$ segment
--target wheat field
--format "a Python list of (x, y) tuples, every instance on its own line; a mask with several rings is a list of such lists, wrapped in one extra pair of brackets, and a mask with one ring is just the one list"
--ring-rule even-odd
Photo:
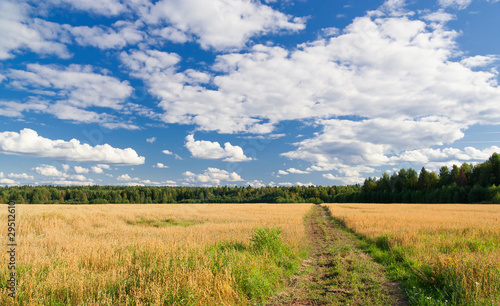
[[(250, 252), (235, 252), (247, 245), (254, 229), (260, 227), (281, 227), (284, 241), (298, 252), (305, 245), (304, 216), (311, 209), (311, 204), (200, 204), (128, 205), (17, 205), (17, 269), (18, 273), (17, 304), (26, 305), (155, 305), (171, 304), (216, 305), (245, 304), (252, 300), (236, 289), (257, 278), (262, 278), (276, 269), (264, 256), (257, 257)], [(11, 303), (5, 289), (7, 267), (2, 265), (1, 305)], [(7, 233), (7, 205), (0, 205), (0, 233)], [(4, 263), (8, 260), (6, 252), (2, 252)]]
[(464, 305), (500, 305), (500, 205), (420, 204), (327, 204), (333, 216), (357, 233), (373, 239), (381, 246), (385, 244), (405, 263), (411, 266), (414, 271), (429, 288), (442, 293), (441, 301), (431, 301), (429, 296), (412, 297), (419, 292), (407, 292), (419, 305), (459, 304)]

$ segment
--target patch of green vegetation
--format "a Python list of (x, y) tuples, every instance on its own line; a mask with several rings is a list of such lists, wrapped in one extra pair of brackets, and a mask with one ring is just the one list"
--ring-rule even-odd
[(158, 228), (163, 227), (179, 226), (186, 227), (204, 223), (204, 221), (197, 220), (183, 219), (173, 219), (169, 218), (167, 219), (141, 219), (133, 221), (129, 220), (126, 220), (126, 223), (130, 225), (140, 225)]
[[(316, 300), (333, 305), (361, 304), (368, 305), (393, 305), (397, 303), (396, 290), (388, 285), (389, 281), (384, 268), (370, 257), (366, 255), (361, 246), (359, 237), (351, 231), (346, 229), (340, 222), (330, 216), (329, 212), (326, 208), (317, 207), (318, 214), (315, 221), (322, 230), (325, 236), (324, 254), (319, 264), (323, 268), (317, 271), (323, 275), (316, 275), (322, 280), (316, 283), (312, 292), (317, 291)], [(378, 244), (385, 246), (387, 242), (382, 239)]]
[(298, 272), (299, 266), (306, 254), (285, 243), (282, 238), (282, 230), (277, 227), (264, 227), (255, 229), (249, 244), (246, 245), (239, 242), (221, 242), (214, 246), (208, 248), (207, 253), (212, 260), (208, 264), (215, 275), (229, 269), (235, 281), (235, 288), (241, 300), (250, 302), (253, 305), (260, 305), (265, 304), (268, 298), (283, 288), (290, 276)]
[[(411, 258), (415, 251), (411, 245), (405, 246), (391, 246), (387, 241), (387, 236), (383, 235), (375, 239), (362, 238), (363, 248), (377, 261), (385, 265), (389, 276), (392, 280), (400, 282), (406, 293), (410, 305), (454, 305), (458, 306), (481, 305), (500, 305), (500, 296), (489, 296), (485, 298), (480, 298), (479, 290), (487, 290), (491, 292), (500, 292), (500, 284), (487, 282), (487, 278), (494, 279), (486, 273), (495, 273), (495, 271), (485, 270), (484, 266), (488, 263), (481, 264), (476, 261), (465, 261), (444, 263), (439, 265), (418, 262)], [(443, 254), (452, 254), (464, 249), (469, 249), (474, 252), (485, 252), (495, 246), (496, 244), (472, 239), (466, 239), (459, 245), (452, 245), (440, 250)], [(459, 269), (470, 271), (467, 277), (478, 281), (464, 281), (463, 276), (456, 272), (457, 265), (461, 265)], [(472, 288), (466, 288), (465, 283), (473, 283)]]
[(279, 295), (275, 296), (272, 305), (294, 304), (303, 305), (398, 305), (405, 299), (395, 283), (391, 283), (385, 272), (385, 268), (366, 254), (362, 248), (360, 237), (346, 228), (339, 222), (330, 216), (328, 209), (316, 204), (305, 218), (310, 243), (309, 250), (309, 256), (302, 267), (301, 272), (295, 280), (293, 285)]

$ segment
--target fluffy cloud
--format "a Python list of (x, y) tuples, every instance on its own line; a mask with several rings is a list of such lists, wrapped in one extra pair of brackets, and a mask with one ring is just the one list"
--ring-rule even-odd
[(0, 4), (0, 60), (6, 59), (14, 57), (15, 50), (27, 50), (41, 54), (54, 54), (64, 58), (70, 57), (69, 53), (64, 45), (56, 41), (46, 38), (43, 32), (40, 32), (33, 28), (31, 24), (32, 20), (27, 16), (34, 9), (23, 1), (16, 1), (2, 0)]
[[(436, 12), (432, 12), (424, 16), (423, 15), (423, 20), (430, 21), (432, 26), (438, 27), (438, 26), (455, 19), (457, 17), (456, 16), (445, 12), (442, 10), (440, 10)], [(436, 23), (437, 24), (432, 24), (433, 23), (431, 22)]]
[(120, 181), (119, 185), (130, 186), (143, 186), (147, 185), (156, 186), (177, 186), (176, 182), (171, 180), (161, 181), (163, 182), (157, 182), (149, 180), (150, 179), (142, 180), (137, 177), (131, 177), (131, 176), (127, 174), (123, 174), (117, 178), (117, 181)]
[(209, 167), (201, 174), (197, 174), (187, 171), (183, 174), (185, 177), (185, 181), (189, 183), (197, 183), (212, 184), (219, 185), (222, 181), (233, 182), (244, 181), (236, 172), (229, 173), (228, 171)]
[(342, 120), (323, 120), (319, 122), (324, 128), (316, 137), (296, 143), (297, 150), (284, 153), (281, 155), (293, 159), (300, 159), (309, 161), (314, 165), (308, 170), (317, 170), (328, 171), (333, 169), (338, 170), (350, 166), (362, 165), (371, 166), (379, 166), (392, 162), (391, 157), (401, 152), (415, 148), (428, 147), (432, 145), (442, 145), (446, 143), (451, 143), (463, 137), (460, 124), (454, 123), (445, 118), (430, 117), (417, 120), (399, 119), (368, 119), (360, 121)]
[(79, 45), (95, 47), (101, 49), (120, 49), (128, 45), (134, 45), (143, 40), (145, 35), (139, 28), (142, 24), (140, 22), (134, 23), (122, 21), (117, 21), (113, 26), (113, 28), (98, 26), (91, 27), (83, 26), (74, 27), (67, 25), (62, 26), (64, 30), (68, 31)]
[(468, 162), (481, 162), (488, 159), (494, 152), (500, 152), (500, 148), (496, 146), (494, 146), (481, 150), (471, 147), (465, 147), (463, 150), (455, 148), (434, 149), (430, 148), (421, 149), (406, 151), (395, 157), (392, 158), (397, 161), (401, 161), (416, 162), (426, 164), (434, 163), (437, 164), (452, 160), (456, 160)]
[(252, 180), (254, 181), (250, 181), (245, 184), (245, 185), (250, 186), (254, 188), (259, 188), (266, 187), (266, 185), (260, 180)]
[(286, 170), (288, 173), (299, 174), (308, 174), (309, 172), (293, 168), (290, 168)]
[(102, 169), (110, 170), (111, 168), (109, 165), (105, 164), (99, 164), (96, 166)]
[(50, 66), (37, 64), (27, 64), (27, 71), (11, 69), (7, 77), (11, 80), (11, 85), (20, 88), (32, 87), (47, 90), (49, 90), (51, 94), (59, 96), (65, 103), (72, 106), (84, 108), (93, 106), (106, 107), (114, 109), (120, 109), (124, 100), (130, 96), (132, 92), (132, 87), (125, 81), (121, 81), (116, 78), (95, 72), (93, 67), (73, 64), (67, 67)]
[(363, 182), (368, 174), (375, 172), (375, 169), (369, 167), (361, 166), (356, 166), (354, 167), (346, 167), (339, 169), (339, 175), (334, 175), (330, 173), (323, 174), (322, 176), (327, 179), (331, 180), (338, 181), (344, 184), (359, 184)]
[(238, 0), (162, 0), (149, 7), (145, 6), (142, 12), (142, 19), (147, 23), (160, 25), (165, 22), (171, 25), (174, 29), (168, 31), (171, 33), (176, 33), (178, 41), (188, 40), (187, 36), (180, 36), (179, 32), (194, 36), (203, 49), (215, 48), (219, 50), (239, 48), (243, 47), (250, 38), (256, 35), (282, 31), (297, 31), (305, 28), (304, 19), (290, 17), (256, 1)]
[(33, 180), (34, 178), (34, 176), (29, 175), (25, 173), (19, 174), (10, 173), (9, 175), (8, 173), (8, 177), (11, 178), (25, 180)]
[(90, 12), (101, 15), (108, 16), (114, 16), (127, 11), (127, 7), (118, 0), (102, 0), (98, 1), (90, 0), (81, 0), (77, 1), (69, 0), (49, 0), (46, 2), (58, 7), (65, 6), (71, 7), (72, 9), (85, 11)]
[(152, 167), (159, 168), (168, 168), (168, 166), (167, 166), (162, 163), (158, 163), (156, 164)]
[(27, 64), (27, 70), (19, 70), (11, 69), (7, 75), (10, 81), (10, 86), (19, 89), (34, 93), (41, 97), (45, 96), (56, 101), (51, 103), (34, 97), (30, 103), (6, 102), (0, 102), (0, 112), (10, 116), (21, 116), (22, 112), (35, 111), (53, 114), (60, 119), (89, 123), (99, 123), (108, 128), (115, 128), (138, 129), (135, 125), (121, 122), (114, 116), (104, 113), (99, 114), (85, 109), (92, 107), (102, 107), (114, 110), (120, 110), (124, 108), (124, 102), (132, 94), (132, 88), (127, 81), (121, 81), (116, 78), (106, 75), (105, 71), (98, 73), (90, 66), (72, 65), (63, 68), (58, 66), (34, 64)]
[(152, 137), (145, 140), (149, 143), (154, 143), (156, 141), (156, 137)]
[(51, 183), (53, 184), (60, 185), (78, 185), (78, 183), (82, 183), (79, 185), (89, 185), (93, 184), (93, 180), (86, 178), (83, 174), (70, 175), (66, 173), (62, 172), (52, 165), (45, 165), (45, 164), (34, 168), (33, 170), (37, 173), (43, 176), (46, 176), (58, 178), (59, 179)]
[(40, 166), (34, 168), (34, 169), (36, 172), (37, 173), (44, 176), (63, 177), (67, 177), (68, 175), (62, 172), (52, 165), (42, 165)]
[(99, 167), (95, 166), (92, 166), (91, 169), (92, 172), (98, 174), (99, 174), (103, 173), (103, 169)]
[(81, 144), (76, 138), (69, 141), (59, 140), (52, 140), (38, 135), (36, 131), (26, 128), (18, 132), (4, 132), (0, 133), (0, 152), (6, 154), (10, 154), (29, 155), (39, 157), (45, 157), (63, 160), (83, 162), (101, 162), (128, 165), (137, 165), (145, 163), (145, 158), (138, 155), (136, 151), (130, 148), (122, 149), (114, 148), (107, 144), (92, 146), (88, 144)]
[(454, 120), (474, 121), (483, 109), (489, 109), (497, 118), (500, 114), (493, 108), (495, 97), (500, 97), (500, 91), (496, 84), (496, 75), (490, 72), (474, 71), (449, 59), (454, 54), (456, 32), (439, 29), (428, 31), (425, 23), (419, 20), (410, 20), (406, 17), (373, 19), (368, 17), (357, 18), (340, 36), (303, 45), (296, 51), (291, 52), (278, 47), (255, 46), (251, 53), (221, 55), (215, 68), (227, 74), (215, 77), (214, 82), (226, 97), (240, 97), (244, 113), (255, 118), (262, 114), (272, 122), (315, 117), (355, 115), (372, 118), (392, 118), (406, 115), (414, 118), (431, 115), (451, 116)]
[(124, 65), (129, 68), (132, 76), (142, 79), (147, 85), (151, 94), (161, 100), (159, 105), (165, 112), (160, 119), (167, 123), (194, 124), (205, 130), (216, 130), (223, 133), (233, 133), (239, 131), (261, 132), (270, 133), (272, 125), (259, 125), (258, 120), (247, 117), (241, 103), (235, 101), (220, 90), (208, 90), (203, 86), (211, 81), (212, 77), (210, 74), (190, 69), (183, 72), (178, 72), (178, 65), (181, 60), (180, 56), (176, 54), (151, 50), (142, 51), (122, 52), (120, 58)]
[(227, 142), (224, 145), (223, 149), (218, 142), (202, 141), (197, 141), (194, 139), (194, 135), (188, 135), (186, 138), (186, 142), (185, 146), (190, 152), (194, 158), (205, 159), (223, 159), (223, 161), (232, 162), (237, 162), (248, 161), (252, 160), (252, 158), (245, 156), (242, 148), (238, 146), (234, 146)]
[(141, 179), (137, 178), (133, 178), (129, 176), (131, 175), (125, 174), (118, 176), (117, 179), (119, 181), (138, 181)]
[(494, 62), (499, 60), (499, 57), (495, 55), (490, 55), (484, 56), (478, 55), (472, 57), (464, 58), (461, 62), (463, 65), (470, 68), (487, 66), (488, 65)]
[(21, 103), (12, 101), (0, 101), (0, 116), (13, 117), (22, 117), (24, 112), (34, 111), (35, 112), (45, 112), (49, 109), (47, 103), (40, 102), (34, 101), (30, 101), (25, 103)]
[(16, 181), (5, 177), (3, 172), (0, 172), (0, 184), (11, 185), (19, 185), (19, 182)]
[(0, 184), (11, 185), (19, 185), (19, 182), (11, 179), (5, 178), (0, 178)]
[(80, 174), (85, 173), (89, 173), (89, 169), (79, 166), (75, 166), (74, 169), (76, 173)]
[(357, 18), (338, 35), (304, 44), (291, 51), (280, 47), (255, 45), (247, 52), (220, 54), (212, 68), (217, 74), (190, 70), (180, 71), (180, 57), (175, 54), (156, 51), (136, 51), (121, 54), (122, 62), (130, 69), (133, 76), (143, 79), (149, 87), (150, 93), (160, 99), (159, 106), (165, 110), (162, 120), (168, 123), (193, 124), (201, 129), (229, 133), (245, 132), (263, 134), (272, 132), (275, 125), (281, 121), (346, 116), (374, 119), (378, 118), (390, 120), (397, 117), (416, 121), (423, 117), (435, 116), (449, 119), (450, 126), (464, 128), (478, 122), (496, 124), (500, 118), (497, 104), (500, 94), (495, 71), (479, 71), (470, 67), (491, 62), (492, 58), (464, 58), (462, 62), (455, 60), (462, 55), (457, 50), (456, 38), (460, 34), (440, 26), (429, 26), (437, 21), (412, 19), (406, 15), (401, 17), (369, 15)]
[(160, 37), (163, 39), (171, 41), (175, 43), (184, 43), (192, 40), (192, 38), (182, 31), (177, 29), (173, 27), (162, 27), (160, 28), (151, 30), (149, 33), (153, 35), (153, 36)]

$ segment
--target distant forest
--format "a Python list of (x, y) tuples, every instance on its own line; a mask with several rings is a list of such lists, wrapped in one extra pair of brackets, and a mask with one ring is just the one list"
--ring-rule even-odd
[(268, 187), (254, 188), (250, 186), (244, 187), (230, 187), (226, 186), (210, 187), (106, 186), (22, 186), (0, 187), (0, 204), (12, 201), (23, 204), (64, 204), (150, 203), (317, 203), (343, 203), (347, 202), (358, 203), (500, 203), (500, 154), (494, 153), (487, 161), (474, 165), (465, 163), (459, 166), (455, 165), (450, 169), (444, 165), (440, 168), (439, 173), (428, 171), (423, 167), (418, 174), (415, 169), (403, 169), (390, 175), (385, 172), (381, 178), (367, 178), (362, 185), (334, 186), (322, 186)]

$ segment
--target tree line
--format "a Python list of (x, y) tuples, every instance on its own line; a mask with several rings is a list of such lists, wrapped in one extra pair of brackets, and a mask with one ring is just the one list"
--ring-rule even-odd
[(487, 161), (474, 165), (465, 163), (459, 166), (454, 165), (450, 168), (442, 166), (438, 173), (422, 168), (419, 173), (413, 169), (403, 169), (390, 175), (385, 172), (381, 178), (371, 177), (366, 179), (362, 185), (332, 186), (261, 187), (261, 188), (231, 186), (203, 187), (120, 186), (32, 186), (28, 185), (22, 186), (0, 187), (0, 203), (7, 203), (11, 201), (22, 204), (65, 204), (150, 203), (315, 203), (342, 203), (346, 202), (373, 203), (500, 203), (500, 155), (494, 153)]
[(270, 187), (254, 188), (250, 186), (244, 187), (231, 187), (227, 186), (209, 187), (169, 187), (147, 186), (99, 186), (24, 186), (0, 187), (0, 203), (6, 203), (12, 201), (23, 204), (40, 204), (44, 203), (57, 204), (79, 204), (138, 203), (300, 203), (309, 202), (313, 203), (332, 202), (336, 195), (352, 193), (362, 188), (358, 185), (352, 186), (313, 187), (298, 186), (290, 187)]
[(500, 154), (494, 153), (487, 161), (475, 165), (464, 163), (460, 166), (454, 165), (450, 168), (442, 166), (438, 172), (428, 171), (423, 166), (418, 175), (414, 169), (403, 169), (390, 175), (385, 172), (381, 178), (366, 178), (360, 191), (345, 196), (343, 202), (404, 203), (481, 203), (485, 202), (494, 203), (500, 203)]

